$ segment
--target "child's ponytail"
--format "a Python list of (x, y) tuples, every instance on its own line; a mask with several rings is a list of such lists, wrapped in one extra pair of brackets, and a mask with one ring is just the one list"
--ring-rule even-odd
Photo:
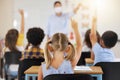
[(45, 50), (45, 54), (44, 52), (45, 57), (46, 67), (46, 69), (48, 69), (51, 63), (52, 59), (51, 54), (50, 56), (50, 52), (48, 48), (49, 44), (51, 44), (51, 41), (50, 41), (46, 43)]
[(69, 42), (68, 45), (70, 45), (70, 49), (66, 57), (67, 60), (71, 60), (72, 61), (74, 59), (75, 55), (75, 49), (73, 45)]

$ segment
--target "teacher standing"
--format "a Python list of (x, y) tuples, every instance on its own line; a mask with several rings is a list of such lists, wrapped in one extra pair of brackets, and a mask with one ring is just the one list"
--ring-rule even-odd
[(62, 3), (60, 1), (56, 1), (55, 3), (54, 1), (54, 8), (55, 14), (51, 15), (48, 19), (48, 22), (46, 27), (45, 32), (47, 36), (47, 40), (49, 40), (53, 35), (54, 34), (60, 32), (58, 33), (63, 33), (67, 35), (68, 35), (69, 30), (69, 26), (68, 23), (69, 25), (69, 20), (78, 10), (80, 6), (80, 3), (72, 12), (68, 13), (62, 13)]

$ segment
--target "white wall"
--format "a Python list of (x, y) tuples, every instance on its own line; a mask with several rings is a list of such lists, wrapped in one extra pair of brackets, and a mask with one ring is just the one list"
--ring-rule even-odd
[[(53, 2), (57, 0), (30, 0), (32, 1), (28, 0), (0, 0), (0, 36), (2, 36), (3, 37), (7, 31), (9, 29), (13, 27), (13, 19), (16, 19), (18, 23), (17, 29), (18, 27), (18, 30), (20, 25), (19, 21), (20, 23), (20, 17), (18, 13), (18, 9), (21, 8), (25, 10), (28, 14), (28, 16), (25, 20), (25, 25), (26, 29), (24, 30), (28, 31), (26, 30), (31, 27), (36, 26), (43, 28), (45, 27), (47, 22), (47, 18), (53, 13)], [(119, 6), (120, 0), (101, 0), (105, 3), (102, 4), (106, 5), (101, 9), (99, 7), (98, 12), (98, 30), (101, 34), (105, 31), (110, 29), (116, 31), (120, 37), (120, 14), (119, 16), (120, 12), (120, 4)], [(120, 43), (118, 43), (113, 49), (116, 54), (116, 56), (120, 58), (120, 53), (119, 49), (120, 47)]]
[(100, 0), (104, 2), (102, 3), (101, 1), (102, 7), (100, 8), (98, 8), (98, 30), (101, 34), (107, 30), (112, 30), (116, 32), (117, 32), (118, 36), (119, 34), (119, 40), (120, 38), (120, 3), (119, 5), (120, 1), (120, 0)]
[(0, 37), (4, 37), (6, 33), (8, 30), (9, 29), (13, 27), (12, 25), (13, 17), (13, 12), (14, 0), (0, 0)]
[[(47, 22), (47, 18), (48, 18), (50, 14), (51, 16), (53, 9), (53, 2), (56, 0), (49, 0), (51, 1), (45, 0), (30, 0), (32, 1), (26, 0), (14, 0), (15, 2), (14, 7), (15, 5), (14, 10), (14, 19), (17, 20), (18, 24), (20, 21), (20, 17), (18, 13), (18, 9), (24, 9), (25, 11), (28, 15), (27, 19), (26, 17), (25, 20), (25, 26), (26, 30), (25, 28), (26, 32), (30, 27), (35, 27), (33, 26), (38, 27), (44, 28), (45, 27)], [(19, 24), (17, 27), (19, 28)]]

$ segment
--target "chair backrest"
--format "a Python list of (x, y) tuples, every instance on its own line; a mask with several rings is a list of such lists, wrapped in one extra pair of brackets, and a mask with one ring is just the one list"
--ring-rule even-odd
[(24, 80), (25, 75), (24, 72), (29, 68), (32, 66), (38, 66), (42, 64), (40, 63), (44, 61), (44, 58), (40, 58), (38, 59), (25, 59), (20, 62), (18, 73), (18, 80)]
[(93, 80), (93, 79), (90, 75), (86, 74), (51, 74), (53, 75), (49, 75), (44, 78), (44, 80)]
[(21, 56), (22, 56), (21, 52), (16, 52), (18, 53), (14, 52), (5, 52), (4, 56), (5, 62), (5, 64), (9, 65), (12, 64), (19, 64)]
[(101, 66), (101, 67), (103, 71), (103, 80), (120, 80), (120, 62), (100, 62), (94, 65), (97, 66)]
[(89, 52), (82, 52), (81, 56), (77, 64), (78, 65), (86, 65), (85, 58), (90, 58), (91, 53)]
[(15, 64), (19, 65), (21, 56), (22, 56), (21, 52), (5, 52), (4, 57), (5, 61), (4, 64), (5, 78), (8, 79), (8, 77), (15, 78), (18, 76), (16, 75), (13, 76), (9, 71), (9, 66)]

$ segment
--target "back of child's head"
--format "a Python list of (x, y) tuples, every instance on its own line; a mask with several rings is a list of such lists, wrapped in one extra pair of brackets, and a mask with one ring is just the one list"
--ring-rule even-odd
[(110, 48), (114, 47), (117, 42), (118, 38), (118, 36), (115, 32), (111, 31), (108, 31), (104, 32), (101, 38), (103, 40), (105, 47)]
[(7, 33), (5, 37), (5, 46), (9, 48), (11, 52), (12, 51), (14, 52), (17, 51), (18, 51), (16, 47), (16, 45), (19, 33), (16, 29), (10, 29)]
[(66, 57), (64, 58), (67, 60), (73, 60), (73, 59), (75, 55), (75, 51), (74, 47), (69, 41), (66, 35), (62, 33), (57, 33), (55, 34), (54, 34), (51, 40), (47, 42), (45, 49), (45, 60), (47, 65), (46, 68), (48, 69), (51, 63), (52, 59), (52, 57), (50, 52), (51, 52), (48, 48), (49, 45), (51, 47), (53, 51), (63, 51), (65, 54), (65, 50), (69, 47), (67, 46), (70, 46), (69, 52), (68, 50)]
[[(85, 38), (84, 41), (88, 48), (92, 48), (92, 45), (90, 39), (90, 35), (91, 29), (88, 29), (85, 34)], [(100, 40), (100, 35), (96, 30), (97, 36), (97, 41), (99, 44)]]
[(32, 44), (34, 46), (39, 46), (44, 38), (45, 35), (43, 30), (41, 28), (33, 27), (35, 28), (30, 28), (27, 33), (27, 37), (28, 43)]

